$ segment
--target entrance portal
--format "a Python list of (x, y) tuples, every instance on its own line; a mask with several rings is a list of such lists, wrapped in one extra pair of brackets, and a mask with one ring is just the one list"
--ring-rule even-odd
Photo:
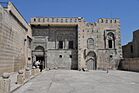
[(91, 58), (92, 59), (90, 59), (86, 61), (87, 69), (90, 70), (96, 70), (96, 65), (95, 60)]
[[(35, 56), (35, 60), (32, 61), (34, 62), (38, 61), (41, 62), (43, 69), (44, 69), (46, 65), (45, 60), (45, 52), (43, 47), (41, 46), (37, 46), (35, 49), (35, 51), (33, 51), (33, 55)], [(33, 62), (33, 64), (34, 64), (34, 63)]]
[(44, 70), (45, 66), (45, 60), (44, 56), (36, 56), (36, 60), (40, 62), (42, 62), (40, 63), (44, 66), (42, 66)]
[(88, 70), (96, 70), (97, 66), (96, 59), (96, 53), (94, 51), (90, 51), (87, 53), (86, 60), (86, 65)]

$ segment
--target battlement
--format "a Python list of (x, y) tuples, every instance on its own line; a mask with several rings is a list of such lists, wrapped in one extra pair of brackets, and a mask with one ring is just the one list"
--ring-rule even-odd
[(33, 17), (35, 18), (31, 18), (31, 23), (73, 23), (84, 22), (84, 18), (82, 17), (70, 17), (72, 18), (66, 17)]
[(119, 23), (121, 21), (117, 18), (118, 19), (110, 18), (102, 18), (98, 19), (98, 22), (96, 23)]

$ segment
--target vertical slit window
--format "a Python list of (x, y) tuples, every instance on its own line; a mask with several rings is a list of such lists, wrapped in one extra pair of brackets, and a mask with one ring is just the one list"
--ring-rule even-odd
[(73, 49), (74, 48), (73, 45), (73, 41), (69, 41), (69, 49)]
[(108, 40), (108, 44), (109, 48), (112, 48), (112, 40)]
[(133, 53), (133, 46), (131, 44), (131, 53)]
[(59, 41), (59, 49), (63, 49), (63, 41)]

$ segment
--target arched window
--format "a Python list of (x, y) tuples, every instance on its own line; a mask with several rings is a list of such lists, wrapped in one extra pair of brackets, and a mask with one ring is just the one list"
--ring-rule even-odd
[(107, 35), (108, 48), (114, 48), (115, 46), (115, 37), (113, 33), (111, 32), (110, 31)]
[(87, 47), (88, 49), (92, 49), (94, 46), (94, 39), (93, 38), (89, 38), (87, 41)]
[(114, 39), (114, 34), (111, 32), (110, 31), (107, 35), (109, 39)]
[(42, 52), (44, 51), (44, 48), (41, 46), (37, 46), (35, 49), (35, 51)]

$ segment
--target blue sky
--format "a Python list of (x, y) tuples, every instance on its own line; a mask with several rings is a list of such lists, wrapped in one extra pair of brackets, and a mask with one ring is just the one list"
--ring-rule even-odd
[[(22, 14), (29, 23), (31, 17), (39, 16), (40, 17), (76, 17), (80, 16), (85, 17), (87, 21), (92, 22), (98, 21), (96, 20), (99, 18), (120, 18), (121, 22), (121, 26), (122, 42), (122, 46), (130, 41), (132, 41), (132, 32), (138, 29), (139, 29), (139, 0), (9, 0), (12, 1)], [(0, 0), (1, 1), (9, 1), (7, 0)]]

